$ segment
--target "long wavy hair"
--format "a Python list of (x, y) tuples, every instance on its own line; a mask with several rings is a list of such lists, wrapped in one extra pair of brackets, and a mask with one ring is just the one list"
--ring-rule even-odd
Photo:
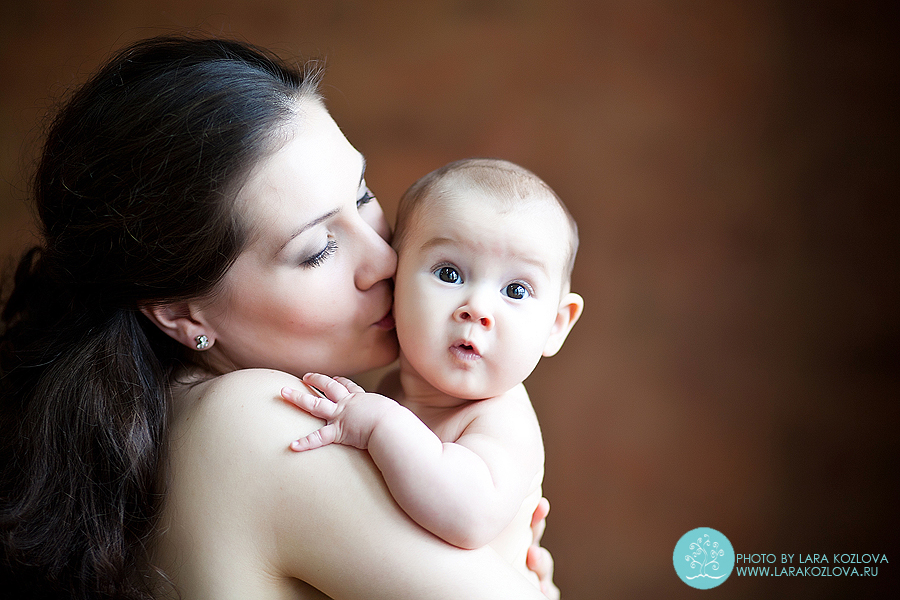
[(212, 294), (245, 243), (246, 233), (233, 202), (251, 168), (277, 144), (277, 132), (294, 116), (299, 98), (318, 97), (319, 62), (291, 66), (265, 51), (243, 43), (216, 39), (165, 37), (141, 41), (121, 51), (69, 98), (51, 124), (32, 186), (42, 243), (26, 252), (5, 291), (0, 322), (0, 450), (0, 588), (31, 598), (150, 598), (153, 594), (147, 550), (153, 537), (164, 495), (170, 377), (193, 354), (163, 334), (138, 310), (143, 306)]

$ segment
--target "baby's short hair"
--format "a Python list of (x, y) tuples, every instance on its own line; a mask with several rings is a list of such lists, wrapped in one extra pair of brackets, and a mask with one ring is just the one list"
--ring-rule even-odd
[(398, 206), (397, 220), (394, 233), (394, 246), (398, 251), (402, 248), (408, 229), (417, 210), (426, 199), (451, 197), (470, 190), (476, 190), (494, 199), (505, 203), (505, 208), (511, 210), (520, 202), (545, 201), (557, 207), (567, 224), (569, 233), (567, 258), (563, 274), (565, 284), (570, 280), (579, 243), (577, 224), (561, 199), (547, 184), (531, 171), (514, 163), (502, 159), (484, 158), (469, 158), (452, 162), (427, 174), (414, 183), (403, 195)]

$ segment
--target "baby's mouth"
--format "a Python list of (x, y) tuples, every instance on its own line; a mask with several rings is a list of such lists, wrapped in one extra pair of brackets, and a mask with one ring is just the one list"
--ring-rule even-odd
[(463, 340), (458, 342), (451, 346), (450, 351), (458, 358), (464, 360), (476, 360), (482, 357), (481, 356), (477, 348), (467, 340)]

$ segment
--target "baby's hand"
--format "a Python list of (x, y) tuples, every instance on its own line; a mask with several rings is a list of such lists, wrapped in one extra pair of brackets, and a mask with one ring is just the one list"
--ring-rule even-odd
[(380, 420), (391, 408), (399, 406), (393, 400), (374, 393), (366, 393), (364, 389), (347, 378), (339, 377), (333, 378), (319, 374), (312, 373), (303, 376), (303, 382), (324, 393), (324, 397), (286, 387), (280, 392), (283, 398), (316, 417), (326, 420), (326, 425), (305, 437), (291, 443), (291, 449), (298, 452), (310, 450), (334, 443), (352, 446), (361, 449), (367, 449), (369, 438)]

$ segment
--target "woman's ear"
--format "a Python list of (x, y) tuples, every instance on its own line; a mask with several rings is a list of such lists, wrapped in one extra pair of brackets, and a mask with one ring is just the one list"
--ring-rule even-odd
[(212, 332), (194, 311), (192, 306), (188, 301), (159, 305), (145, 305), (140, 307), (141, 312), (162, 331), (175, 340), (191, 349), (200, 350), (206, 349), (213, 344), (213, 336)]
[(555, 321), (552, 329), (544, 348), (543, 355), (546, 357), (555, 355), (558, 352), (570, 331), (581, 315), (583, 311), (584, 302), (582, 296), (571, 292), (564, 295), (559, 305)]

